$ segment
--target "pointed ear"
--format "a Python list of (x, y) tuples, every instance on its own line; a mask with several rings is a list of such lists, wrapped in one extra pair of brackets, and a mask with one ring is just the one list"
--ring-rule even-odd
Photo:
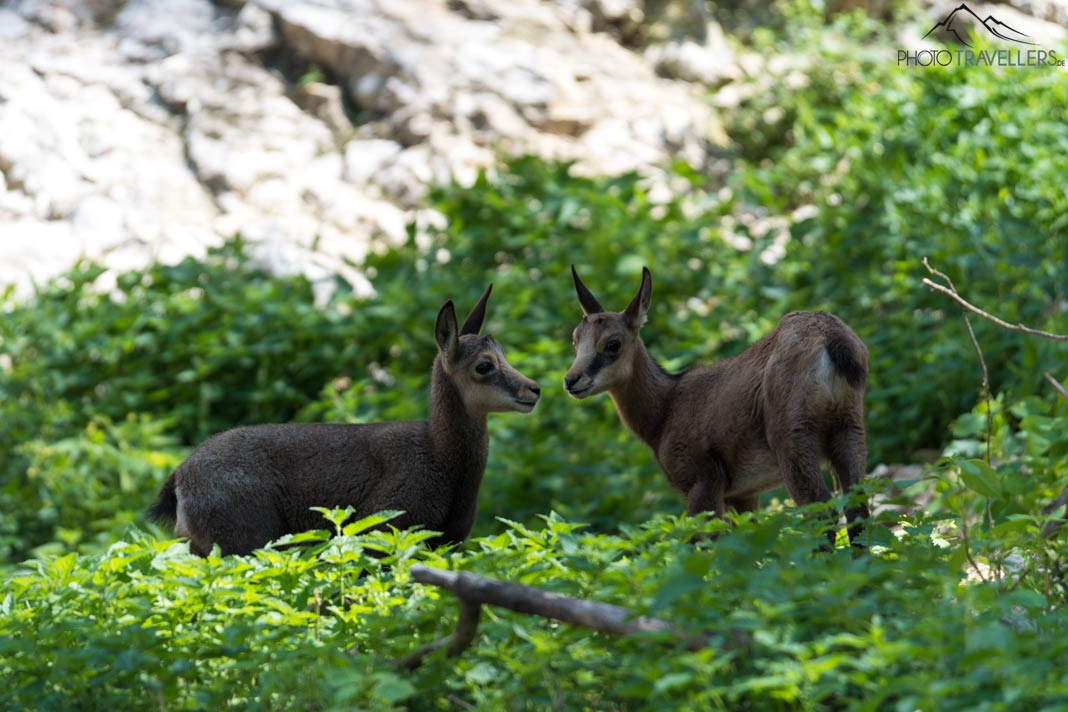
[(478, 334), (482, 327), (485, 318), (487, 302), (493, 287), (491, 282), (483, 293), (478, 302), (469, 315), (460, 330), (460, 335), (474, 334)]
[(652, 287), (651, 274), (647, 267), (643, 267), (641, 286), (624, 312), (624, 316), (628, 324), (631, 328), (636, 329), (640, 328), (646, 321), (646, 315), (650, 305), (652, 292)]
[(459, 352), (457, 323), (454, 306), (452, 300), (447, 300), (437, 315), (435, 330), (435, 339), (440, 351), (447, 359), (452, 360)]
[(586, 315), (601, 313), (605, 311), (598, 301), (580, 279), (573, 263), (571, 268), (573, 279), (579, 302), (583, 310)]

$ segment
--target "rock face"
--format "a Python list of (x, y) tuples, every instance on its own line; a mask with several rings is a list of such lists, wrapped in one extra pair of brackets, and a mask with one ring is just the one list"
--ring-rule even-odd
[[(12, 282), (23, 292), (85, 255), (125, 269), (157, 258), (174, 261), (241, 231), (267, 266), (280, 271), (300, 271), (325, 284), (337, 272), (367, 289), (355, 267), (376, 243), (403, 240), (407, 224), (428, 225), (441, 217), (419, 210), (428, 185), (453, 178), (465, 183), (503, 156), (527, 153), (576, 161), (577, 171), (608, 174), (637, 169), (655, 182), (670, 161), (681, 157), (700, 171), (723, 170), (717, 147), (726, 141), (706, 93), (745, 74), (746, 54), (738, 61), (704, 2), (673, 0), (0, 0), (0, 289)], [(997, 10), (1038, 38), (1064, 40), (1068, 0), (1023, 0)], [(876, 14), (886, 9), (884, 0), (831, 2), (827, 11), (861, 6)], [(745, 82), (718, 91), (715, 105), (730, 108)], [(765, 7), (747, 0), (734, 6)]]
[(155, 258), (178, 260), (239, 231), (253, 243), (267, 266), (280, 271), (302, 271), (315, 279), (338, 271), (361, 283), (354, 269), (376, 240), (400, 241), (431, 182), (469, 179), (504, 155), (527, 153), (576, 160), (581, 170), (603, 174), (637, 169), (654, 175), (673, 158), (682, 157), (700, 169), (724, 138), (701, 85), (665, 76), (705, 82), (732, 75), (733, 58), (719, 33), (713, 43), (667, 31), (663, 50), (646, 57), (614, 31), (642, 13), (641, 3), (456, 0), (262, 0), (216, 3), (205, 0), (24, 0), (0, 5), (0, 285), (14, 282), (21, 290), (62, 270), (82, 254), (125, 269)]

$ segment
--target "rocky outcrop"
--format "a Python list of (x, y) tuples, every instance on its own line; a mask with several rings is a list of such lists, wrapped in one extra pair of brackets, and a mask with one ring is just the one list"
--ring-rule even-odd
[(719, 34), (703, 55), (699, 38), (668, 31), (663, 40), (693, 45), (681, 61), (676, 47), (648, 57), (606, 29), (606, 3), (464, 0), (262, 0), (216, 3), (205, 0), (25, 0), (0, 6), (0, 284), (26, 285), (56, 273), (82, 254), (125, 268), (156, 257), (173, 261), (240, 231), (273, 270), (299, 270), (317, 279), (339, 271), (360, 284), (354, 268), (376, 241), (402, 240), (429, 184), (454, 178), (466, 182), (504, 155), (525, 153), (576, 160), (580, 170), (603, 174), (639, 169), (653, 175), (673, 158), (683, 157), (700, 169), (724, 137), (700, 85), (660, 75), (707, 82), (730, 74), (733, 58)]
[[(728, 110), (763, 85), (735, 78), (765, 76), (785, 62), (803, 83), (803, 60), (735, 52), (703, 2), (686, 0), (196, 0), (0, 0), (0, 288), (14, 282), (21, 290), (62, 270), (83, 254), (121, 268), (198, 253), (224, 237), (241, 231), (265, 264), (278, 271), (301, 271), (326, 285), (339, 272), (364, 289), (357, 265), (376, 243), (403, 240), (407, 224), (432, 224), (436, 215), (420, 210), (428, 185), (452, 179), (466, 182), (507, 155), (530, 154), (576, 161), (576, 170), (603, 175), (638, 169), (648, 175), (655, 195), (665, 195), (662, 168), (679, 157), (705, 172), (723, 171), (723, 136), (714, 107)], [(1018, 0), (1019, 12), (998, 4), (997, 14), (1039, 40), (1064, 42), (1067, 0)], [(883, 0), (829, 2), (827, 13), (859, 7), (877, 14), (887, 11)], [(747, 0), (716, 7), (761, 16), (767, 5)]]

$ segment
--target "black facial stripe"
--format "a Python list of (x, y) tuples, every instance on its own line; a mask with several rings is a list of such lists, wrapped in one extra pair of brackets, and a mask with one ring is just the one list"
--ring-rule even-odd
[(613, 355), (600, 352), (595, 354), (586, 370), (586, 373), (592, 380), (601, 369), (614, 361), (619, 354)]

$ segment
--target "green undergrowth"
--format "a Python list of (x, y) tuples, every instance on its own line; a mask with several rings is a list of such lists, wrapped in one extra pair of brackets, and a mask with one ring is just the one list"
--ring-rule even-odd
[[(418, 532), (359, 533), (367, 522), (350, 527), (351, 535), (322, 542), (327, 533), (305, 535), (303, 548), (267, 549), (248, 557), (193, 558), (183, 545), (132, 532), (100, 554), (64, 556), (28, 564), (8, 579), (0, 611), (0, 703), (9, 708), (174, 709), (452, 709), (471, 706), (481, 709), (837, 709), (1051, 709), (1068, 701), (1063, 567), (1055, 590), (1032, 586), (1045, 567), (1028, 552), (1002, 582), (963, 582), (951, 519), (921, 514), (904, 518), (896, 535), (882, 528), (871, 537), (883, 543), (856, 555), (847, 548), (821, 553), (820, 519), (810, 512), (782, 509), (728, 524), (666, 516), (600, 536), (554, 514), (532, 528), (502, 519), (499, 534), (469, 541), (462, 552), (427, 551)], [(617, 604), (670, 621), (684, 636), (707, 635), (708, 647), (689, 651), (668, 634), (617, 638), (500, 609), (486, 609), (476, 644), (456, 659), (435, 652), (415, 672), (404, 672), (395, 661), (453, 629), (459, 607), (453, 595), (410, 580), (411, 563), (450, 568)], [(694, 546), (693, 535), (712, 531), (719, 537)]]

